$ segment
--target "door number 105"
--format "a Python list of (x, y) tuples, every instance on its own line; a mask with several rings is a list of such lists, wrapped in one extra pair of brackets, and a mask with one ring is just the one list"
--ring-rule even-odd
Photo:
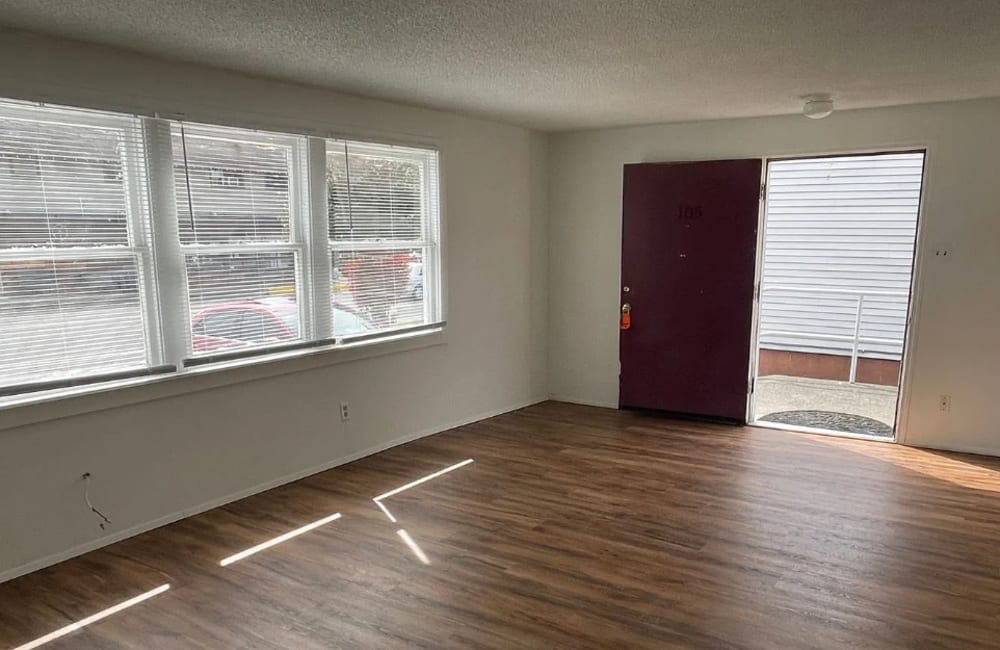
[(678, 206), (677, 218), (682, 219), (696, 219), (702, 217), (702, 205), (692, 205), (682, 204)]

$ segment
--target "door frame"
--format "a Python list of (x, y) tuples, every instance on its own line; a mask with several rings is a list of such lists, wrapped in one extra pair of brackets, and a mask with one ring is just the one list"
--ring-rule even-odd
[[(920, 144), (827, 151), (811, 154), (804, 153), (762, 156), (762, 191), (758, 228), (758, 242), (754, 284), (753, 318), (751, 335), (750, 368), (747, 422), (752, 426), (839, 437), (861, 439), (887, 443), (906, 444), (906, 435), (909, 425), (909, 414), (912, 348), (918, 327), (919, 304), (923, 285), (920, 280), (923, 252), (925, 248), (923, 222), (928, 193), (928, 171), (933, 147), (925, 143)], [(892, 439), (864, 434), (833, 431), (808, 427), (799, 427), (777, 423), (753, 421), (755, 406), (759, 339), (758, 332), (761, 279), (765, 249), (766, 213), (769, 165), (773, 161), (794, 160), (902, 153), (924, 153), (914, 241), (906, 322), (904, 333), (895, 414), (895, 423)]]

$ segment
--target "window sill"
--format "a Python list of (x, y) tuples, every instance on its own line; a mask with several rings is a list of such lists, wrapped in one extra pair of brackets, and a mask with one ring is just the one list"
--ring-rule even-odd
[(447, 344), (447, 331), (443, 328), (359, 342), (275, 353), (194, 367), (167, 374), (142, 377), (49, 391), (21, 397), (16, 396), (0, 400), (0, 431), (42, 422), (238, 384), (382, 356)]

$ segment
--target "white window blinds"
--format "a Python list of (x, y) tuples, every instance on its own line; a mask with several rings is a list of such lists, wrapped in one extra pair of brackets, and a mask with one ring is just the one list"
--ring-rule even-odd
[(174, 123), (172, 137), (178, 228), (187, 281), (186, 307), (191, 316), (192, 329), (189, 339), (189, 352), (193, 355), (295, 342), (305, 337), (300, 276), (302, 247), (296, 224), (303, 218), (304, 205), (299, 190), (303, 182), (305, 138), (267, 134), (247, 130)]
[[(383, 331), (425, 325), (439, 319), (437, 279), (439, 227), (437, 151), (354, 142), (327, 141), (327, 182), (329, 198), (329, 240), (332, 257), (335, 305), (365, 319), (372, 330)], [(334, 334), (352, 334), (340, 326), (346, 320), (334, 312)]]
[(136, 118), (0, 103), (0, 390), (10, 386), (72, 379), (81, 376), (144, 368), (156, 362), (145, 325), (148, 296), (143, 286), (150, 269), (141, 128)]
[(432, 150), (354, 142), (99, 112), (0, 101), (0, 396), (169, 370), (285, 349), (334, 345), (441, 328), (438, 157)]

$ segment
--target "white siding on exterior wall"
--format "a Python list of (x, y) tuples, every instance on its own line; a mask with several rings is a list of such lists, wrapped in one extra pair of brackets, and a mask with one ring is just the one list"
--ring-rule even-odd
[(922, 177), (923, 152), (771, 161), (768, 167), (764, 247), (760, 309), (760, 347), (767, 349), (850, 355), (851, 340), (829, 340), (825, 336), (853, 338), (860, 295), (864, 294), (861, 312), (859, 355), (900, 360), (904, 335)]

